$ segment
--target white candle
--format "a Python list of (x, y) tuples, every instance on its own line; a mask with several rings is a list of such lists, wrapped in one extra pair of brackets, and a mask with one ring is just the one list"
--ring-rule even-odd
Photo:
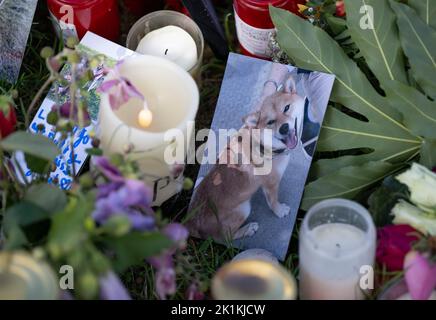
[(138, 45), (136, 52), (143, 54), (161, 57), (169, 60), (177, 64), (188, 71), (194, 67), (198, 58), (198, 52), (196, 44), (194, 40), (188, 32), (177, 26), (167, 26), (162, 28), (152, 31), (145, 35)]
[(347, 200), (333, 199), (319, 203), (310, 210), (306, 216), (300, 232), (299, 256), (300, 262), (300, 298), (311, 300), (327, 300), (332, 299), (345, 300), (364, 299), (364, 293), (360, 285), (360, 281), (363, 274), (360, 273), (363, 266), (373, 266), (375, 254), (375, 244), (376, 238), (374, 225), (370, 216), (366, 209), (356, 203)]
[[(184, 134), (185, 143), (190, 142), (191, 128), (187, 122), (194, 121), (199, 103), (199, 92), (196, 83), (186, 71), (170, 61), (157, 57), (141, 55), (126, 59), (119, 69), (120, 75), (128, 79), (141, 93), (145, 99), (147, 108), (145, 109), (144, 102), (139, 99), (131, 99), (128, 103), (113, 111), (109, 104), (108, 94), (102, 94), (98, 120), (99, 136), (104, 154), (123, 153), (129, 145), (133, 146), (133, 151), (131, 155), (137, 162), (147, 184), (153, 187), (155, 194), (154, 205), (158, 205), (182, 189), (182, 181), (171, 181), (170, 176), (171, 166), (164, 160), (164, 154), (170, 142), (165, 140), (165, 134), (168, 130), (177, 129)], [(148, 109), (153, 119), (143, 119), (148, 126), (140, 122), (140, 112)], [(184, 146), (176, 146), (177, 142), (172, 144), (173, 148)], [(109, 74), (108, 80), (113, 76)]]

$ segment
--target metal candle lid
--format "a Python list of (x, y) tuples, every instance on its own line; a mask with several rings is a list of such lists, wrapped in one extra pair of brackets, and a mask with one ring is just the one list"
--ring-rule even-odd
[(215, 300), (295, 300), (297, 295), (297, 285), (295, 279), (286, 269), (279, 265), (260, 260), (240, 260), (231, 262), (219, 269), (212, 282), (212, 294)]
[(0, 252), (0, 300), (54, 300), (58, 298), (59, 292), (59, 285), (56, 277), (51, 268), (45, 263), (36, 259), (28, 253), (22, 252)]

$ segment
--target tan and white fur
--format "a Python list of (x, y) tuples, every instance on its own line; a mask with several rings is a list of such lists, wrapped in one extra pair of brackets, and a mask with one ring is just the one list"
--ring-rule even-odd
[[(283, 89), (266, 98), (263, 102), (259, 110), (247, 115), (243, 119), (244, 126), (231, 139), (226, 149), (220, 154), (219, 161), (202, 181), (194, 193), (189, 210), (194, 216), (187, 223), (188, 228), (193, 236), (204, 238), (211, 237), (218, 241), (223, 242), (251, 236), (258, 230), (259, 225), (256, 221), (244, 225), (251, 211), (250, 201), (255, 192), (261, 187), (271, 210), (278, 218), (283, 218), (289, 214), (290, 209), (286, 204), (279, 202), (278, 195), (280, 182), (289, 162), (289, 152), (299, 144), (302, 130), (305, 99), (297, 94), (295, 83), (291, 75), (283, 88)], [(242, 141), (252, 140), (264, 150), (264, 155), (268, 153), (273, 156), (266, 160), (272, 161), (270, 174), (264, 175), (257, 175), (254, 161), (233, 162), (229, 164), (229, 160), (237, 158), (241, 159), (252, 159), (252, 154)], [(254, 134), (265, 129), (270, 129), (273, 135), (269, 142), (265, 141), (263, 134)]]

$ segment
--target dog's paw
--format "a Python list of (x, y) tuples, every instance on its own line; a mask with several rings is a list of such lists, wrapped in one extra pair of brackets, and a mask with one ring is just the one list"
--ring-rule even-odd
[(280, 218), (282, 218), (286, 216), (290, 213), (290, 207), (285, 204), (279, 203), (274, 211), (275, 214)]
[(247, 229), (245, 233), (245, 237), (250, 237), (254, 235), (257, 231), (259, 228), (259, 224), (257, 222), (248, 223), (246, 227)]

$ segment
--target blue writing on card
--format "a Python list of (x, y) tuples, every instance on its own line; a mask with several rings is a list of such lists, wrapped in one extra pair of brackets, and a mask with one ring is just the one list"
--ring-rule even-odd
[[(84, 128), (75, 127), (72, 132), (73, 136), (62, 140), (61, 133), (55, 133), (55, 128), (47, 123), (45, 119), (55, 103), (49, 99), (45, 99), (30, 126), (30, 132), (37, 134), (42, 134), (52, 140), (59, 148), (62, 152), (53, 160), (57, 170), (53, 171), (48, 179), (48, 183), (55, 184), (64, 190), (69, 190), (72, 186), (73, 179), (72, 175), (75, 170), (76, 175), (81, 169), (86, 161), (87, 157), (86, 149), (91, 148), (91, 139), (89, 135), (92, 125), (88, 127)], [(22, 167), (26, 177), (30, 181), (34, 174), (27, 168), (23, 153), (17, 153), (16, 158)]]

